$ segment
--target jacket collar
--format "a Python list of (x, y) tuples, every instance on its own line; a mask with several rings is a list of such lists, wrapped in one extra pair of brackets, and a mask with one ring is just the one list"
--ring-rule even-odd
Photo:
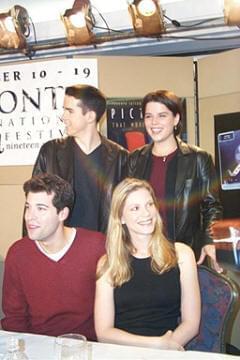
[(182, 141), (183, 140), (178, 137), (176, 137), (177, 145), (179, 150), (182, 154), (183, 155), (187, 155), (191, 153), (192, 153), (192, 151), (188, 144)]
[[(182, 155), (186, 155), (192, 153), (192, 149), (190, 148), (188, 144), (183, 141), (182, 140), (181, 138), (177, 137), (176, 138), (177, 146)], [(149, 153), (150, 157), (152, 153), (153, 144), (154, 146), (153, 142), (151, 143), (149, 143), (146, 147), (146, 145), (142, 147), (142, 152), (140, 153), (144, 156), (145, 156)]]

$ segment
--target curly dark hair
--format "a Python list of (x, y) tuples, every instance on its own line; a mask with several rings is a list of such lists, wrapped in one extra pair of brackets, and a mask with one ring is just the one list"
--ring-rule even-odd
[(71, 185), (66, 181), (60, 177), (52, 174), (45, 173), (33, 177), (25, 182), (23, 186), (23, 189), (25, 193), (25, 196), (27, 196), (29, 192), (37, 193), (41, 192), (45, 192), (48, 194), (54, 194), (52, 202), (56, 208), (58, 214), (64, 207), (68, 207), (71, 211), (74, 201), (74, 193)]

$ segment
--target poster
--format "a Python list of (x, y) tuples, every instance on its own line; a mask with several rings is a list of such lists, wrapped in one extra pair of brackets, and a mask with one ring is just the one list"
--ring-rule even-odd
[(219, 133), (217, 137), (218, 146), (219, 170), (220, 174), (221, 186), (222, 190), (229, 190), (240, 189), (240, 130), (231, 130), (231, 131)]
[[(131, 151), (151, 141), (147, 134), (145, 130), (143, 116), (141, 106), (142, 98), (108, 98), (107, 101), (107, 134), (108, 138), (118, 143), (126, 148)], [(183, 111), (182, 122), (182, 130), (181, 137), (185, 142), (187, 139), (186, 114), (186, 100), (184, 97), (182, 100)]]
[(217, 222), (214, 226), (214, 236), (217, 252), (217, 259), (223, 264), (227, 265), (227, 267), (234, 270), (240, 270), (240, 184), (240, 170), (239, 166), (240, 162), (240, 112), (236, 112), (234, 113), (230, 113), (218, 114), (214, 116), (215, 138), (215, 161), (217, 172), (219, 176), (219, 190), (221, 203), (223, 207), (223, 220)]
[(30, 62), (23, 64), (15, 64), (7, 66), (1, 64), (0, 68), (0, 166), (32, 165), (35, 161), (41, 145), (47, 141), (56, 138), (64, 136), (64, 126), (60, 119), (62, 113), (64, 92), (65, 87), (70, 85), (79, 83), (84, 84), (88, 84), (98, 87), (97, 59), (62, 59), (37, 62)]
[(220, 198), (223, 208), (223, 215), (224, 219), (240, 218), (240, 139), (240, 112), (219, 114), (214, 116), (215, 138), (215, 161), (217, 172), (219, 176), (220, 190)]
[(108, 138), (120, 144), (126, 148), (131, 151), (133, 149), (143, 145), (148, 142), (147, 134), (144, 128), (144, 123), (142, 114), (141, 105), (142, 98), (111, 98), (107, 100), (107, 134)]

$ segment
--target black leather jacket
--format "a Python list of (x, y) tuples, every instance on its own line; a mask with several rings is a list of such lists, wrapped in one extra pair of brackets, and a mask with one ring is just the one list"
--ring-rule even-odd
[[(106, 231), (113, 188), (126, 176), (126, 168), (128, 153), (123, 147), (101, 136), (102, 150), (102, 154), (104, 161), (104, 170), (105, 178), (101, 187), (100, 202), (100, 207), (99, 231), (104, 232)], [(67, 137), (60, 139), (52, 140), (42, 145), (33, 169), (33, 175), (35, 175), (46, 172), (58, 175), (69, 182), (73, 187), (74, 173), (73, 145), (74, 137)]]
[[(222, 217), (222, 208), (219, 201), (218, 192), (218, 180), (210, 154), (195, 146), (188, 145), (177, 138), (178, 148), (176, 159), (176, 166), (173, 173), (167, 172), (166, 185), (166, 196), (173, 202), (172, 218), (172, 223), (173, 227), (172, 232), (173, 240), (180, 241), (188, 244), (196, 250), (200, 250), (202, 246), (213, 242), (209, 232), (209, 225), (214, 221)], [(129, 157), (128, 166), (128, 176), (148, 180), (150, 177), (152, 161), (152, 144), (148, 144), (132, 152)], [(170, 195), (169, 193), (169, 183), (173, 182), (175, 178)]]

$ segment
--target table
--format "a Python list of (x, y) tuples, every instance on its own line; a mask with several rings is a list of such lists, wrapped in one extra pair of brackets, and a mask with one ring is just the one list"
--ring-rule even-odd
[[(127, 346), (108, 344), (90, 342), (88, 345), (88, 360), (167, 360), (210, 360), (230, 360), (232, 359), (239, 360), (238, 356), (227, 355), (223, 354), (188, 351), (180, 352), (182, 351), (162, 350), (136, 347), (132, 346)], [(23, 340), (25, 344), (26, 353), (30, 360), (55, 360), (54, 350), (55, 346), (55, 338), (49, 336), (20, 333), (13, 333), (0, 330), (0, 359), (2, 358), (3, 354), (6, 350), (6, 341), (9, 336), (14, 335)]]

